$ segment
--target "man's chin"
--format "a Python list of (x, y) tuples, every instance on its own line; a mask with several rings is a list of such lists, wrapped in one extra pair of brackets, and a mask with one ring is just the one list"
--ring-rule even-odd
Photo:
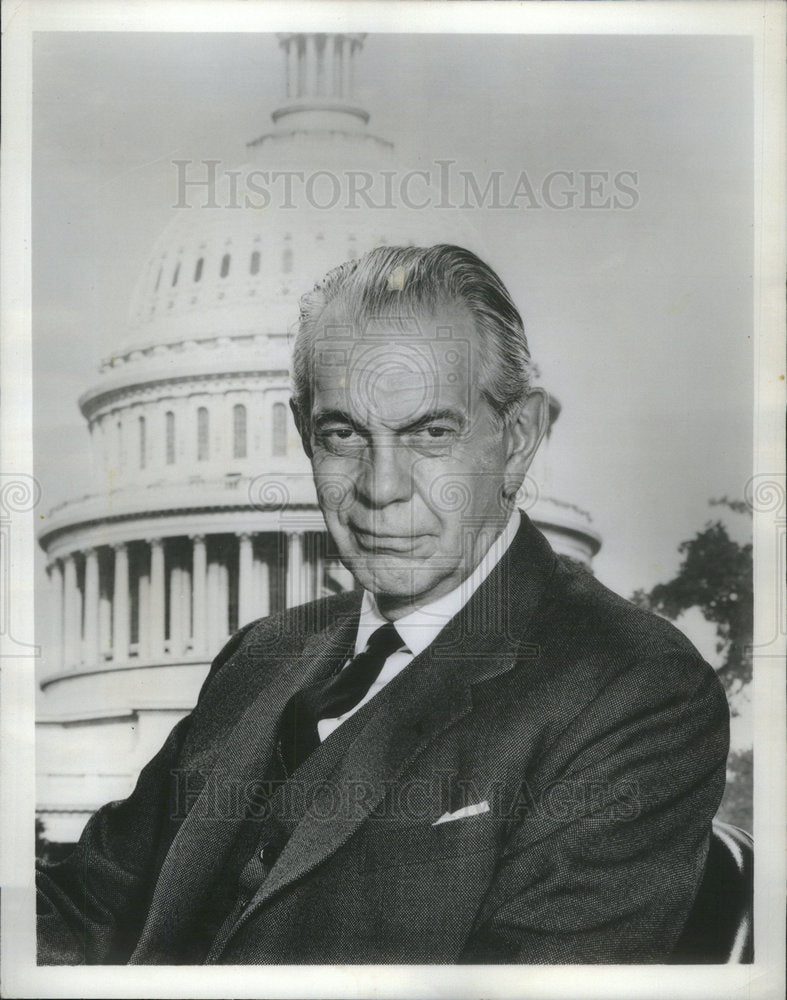
[(443, 572), (431, 565), (426, 567), (422, 560), (395, 556), (386, 556), (385, 567), (370, 566), (368, 561), (362, 557), (353, 561), (348, 567), (362, 587), (376, 596), (394, 601), (411, 602), (423, 597), (427, 599), (449, 573)]

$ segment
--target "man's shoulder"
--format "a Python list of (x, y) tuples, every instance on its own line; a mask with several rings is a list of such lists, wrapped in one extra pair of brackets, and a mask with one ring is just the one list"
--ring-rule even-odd
[(554, 733), (569, 732), (573, 741), (578, 732), (607, 731), (614, 720), (614, 726), (634, 725), (636, 719), (663, 719), (653, 730), (660, 731), (660, 726), (687, 724), (688, 705), (703, 715), (722, 747), (726, 738), (729, 714), (725, 692), (717, 674), (692, 643), (674, 624), (624, 599), (597, 580), (590, 571), (559, 555), (531, 642), (540, 653), (529, 686), (523, 686), (524, 693), (531, 698), (533, 683), (545, 694), (542, 703), (548, 707), (544, 724)]
[[(511, 599), (508, 603), (512, 627), (526, 642), (538, 644), (542, 651), (567, 667), (573, 662), (590, 658), (614, 671), (621, 662), (631, 662), (650, 656), (671, 656), (703, 664), (702, 658), (689, 640), (671, 623), (632, 603), (611, 590), (597, 579), (590, 568), (575, 558), (556, 552), (542, 532), (523, 514), (523, 521), (512, 550)], [(538, 594), (535, 615), (531, 615), (528, 605), (534, 593)], [(530, 579), (531, 585), (518, 583), (519, 579)]]
[(711, 670), (689, 639), (670, 622), (632, 603), (602, 584), (587, 568), (567, 557), (557, 556), (545, 617), (552, 629), (559, 633), (561, 646), (571, 646), (584, 657), (607, 663), (611, 669), (645, 659), (677, 662), (704, 674)]
[(334, 594), (309, 602), (254, 620), (244, 628), (243, 646), (247, 647), (263, 641), (269, 649), (272, 642), (276, 649), (292, 655), (311, 637), (334, 626), (343, 618), (360, 609), (361, 590), (353, 590)]
[(263, 657), (267, 660), (296, 656), (309, 639), (331, 627), (342, 619), (360, 608), (361, 592), (354, 590), (328, 596), (251, 621), (236, 632), (219, 652), (213, 661), (206, 686), (219, 671), (224, 672), (233, 665), (243, 671)]

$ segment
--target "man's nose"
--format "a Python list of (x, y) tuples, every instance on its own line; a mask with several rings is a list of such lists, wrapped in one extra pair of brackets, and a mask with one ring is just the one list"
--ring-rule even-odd
[(359, 490), (362, 496), (370, 506), (380, 507), (399, 501), (405, 501), (411, 498), (413, 490), (413, 480), (412, 457), (407, 448), (397, 443), (388, 442), (376, 445), (369, 452), (359, 484)]

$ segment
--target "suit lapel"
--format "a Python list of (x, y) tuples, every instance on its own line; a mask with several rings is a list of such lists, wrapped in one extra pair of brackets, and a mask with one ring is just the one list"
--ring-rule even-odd
[(234, 930), (239, 929), (253, 911), (322, 862), (348, 840), (371, 813), (405, 769), (432, 741), (471, 711), (473, 686), (511, 669), (523, 653), (522, 640), (531, 617), (554, 566), (554, 555), (545, 540), (523, 515), (523, 523), (510, 549), (465, 607), (445, 628), (432, 645), (416, 658), (368, 704), (368, 719), (328, 781), (321, 781), (314, 786), (316, 795), (330, 793), (331, 802), (305, 799), (300, 820), (252, 904)]
[[(259, 691), (250, 703), (211, 765), (203, 786), (173, 841), (162, 866), (146, 923), (131, 962), (143, 960), (146, 952), (160, 950), (162, 940), (167, 940), (167, 949), (176, 954), (179, 934), (186, 930), (209, 892), (232, 846), (241, 820), (242, 793), (263, 777), (274, 753), (279, 720), (287, 702), (297, 690), (323, 676), (352, 642), (357, 629), (358, 607), (332, 627), (309, 638), (299, 655), (290, 655), (275, 662), (275, 675), (263, 668)], [(247, 670), (259, 669), (259, 665), (249, 662)]]
[(306, 791), (301, 817), (276, 864), (255, 898), (255, 905), (260, 905), (311, 870), (342, 845), (380, 803), (386, 792), (425, 745), (470, 711), (472, 704), (468, 686), (454, 684), (450, 677), (439, 670), (434, 657), (427, 650), (417, 658), (369, 704), (369, 716), (347, 753), (327, 780), (318, 782)]
[[(465, 606), (428, 649), (418, 656), (363, 709), (370, 709), (354, 743), (331, 776), (330, 787), (350, 792), (349, 809), (332, 810), (328, 816), (313, 807), (305, 809), (277, 863), (236, 930), (251, 912), (309, 872), (345, 843), (381, 800), (390, 786), (425, 747), (472, 710), (472, 687), (515, 666), (527, 625), (554, 565), (554, 556), (545, 540), (523, 515), (521, 528), (506, 555)], [(239, 788), (260, 778), (271, 760), (280, 716), (291, 695), (326, 673), (339, 650), (351, 645), (357, 628), (358, 600), (335, 627), (316, 633), (298, 653), (275, 657), (275, 674), (265, 669), (258, 691), (216, 757), (201, 792), (177, 834), (162, 867), (145, 926), (131, 963), (149, 961), (151, 955), (176, 954), (221, 870), (237, 832), (240, 816), (216, 816), (216, 807), (227, 787)], [(247, 669), (260, 669), (252, 661)]]

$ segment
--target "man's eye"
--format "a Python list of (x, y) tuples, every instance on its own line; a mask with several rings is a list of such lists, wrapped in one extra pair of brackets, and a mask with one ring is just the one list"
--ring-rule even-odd
[(336, 451), (350, 448), (354, 449), (363, 444), (363, 438), (356, 429), (348, 426), (340, 426), (338, 427), (326, 428), (321, 431), (318, 436), (324, 447)]
[(445, 439), (453, 435), (453, 428), (442, 425), (428, 425), (421, 431), (422, 435), (435, 440)]
[(414, 443), (419, 443), (423, 445), (446, 444), (450, 442), (454, 436), (454, 432), (452, 428), (441, 425), (428, 425), (417, 430), (413, 436)]

